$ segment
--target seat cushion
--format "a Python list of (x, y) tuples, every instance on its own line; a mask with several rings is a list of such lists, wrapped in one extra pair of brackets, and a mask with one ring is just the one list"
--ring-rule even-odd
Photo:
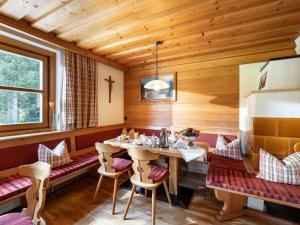
[(54, 168), (51, 170), (50, 179), (51, 181), (57, 179), (66, 175), (74, 172), (81, 169), (91, 165), (99, 162), (98, 155), (96, 152), (91, 152), (93, 153), (88, 153), (77, 156), (72, 158), (73, 161), (70, 163), (66, 165)]
[(30, 217), (23, 215), (25, 214), (19, 213), (10, 213), (0, 216), (0, 225), (32, 225), (32, 219)]
[(226, 169), (222, 168), (210, 167), (206, 179), (206, 185), (209, 185), (213, 187), (217, 187), (226, 189), (238, 192), (255, 195), (267, 198), (279, 200), (296, 204), (300, 204), (300, 186), (296, 185), (292, 185), (286, 184), (276, 183), (256, 178), (255, 174), (252, 174), (242, 171)]
[(133, 163), (133, 162), (134, 161), (125, 159), (119, 158), (113, 158), (113, 166), (112, 166), (116, 171), (117, 172), (121, 172), (129, 168), (130, 168)]
[(150, 165), (151, 169), (151, 172), (149, 178), (153, 180), (154, 183), (157, 183), (164, 179), (165, 177), (169, 176), (169, 172), (167, 168), (157, 165), (152, 165), (154, 164)]
[[(98, 154), (95, 152), (91, 152), (93, 153), (88, 153), (77, 156), (72, 158), (73, 160), (72, 162), (66, 165), (51, 169), (50, 180), (52, 181), (59, 178), (76, 171), (84, 168), (91, 165), (96, 164), (99, 162), (98, 158)], [(29, 186), (31, 185), (31, 181), (28, 177), (24, 177), (17, 174), (15, 174), (7, 177), (1, 178), (0, 179), (0, 201), (2, 201), (9, 198), (17, 195), (26, 191)]]
[(25, 192), (27, 188), (31, 185), (31, 182), (29, 178), (28, 177), (24, 177), (17, 174), (15, 174), (7, 177), (1, 178), (0, 179), (0, 201), (2, 201), (11, 197), (19, 194)]

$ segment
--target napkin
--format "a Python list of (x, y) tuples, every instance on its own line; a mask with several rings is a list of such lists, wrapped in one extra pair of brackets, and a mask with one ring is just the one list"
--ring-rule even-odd
[(178, 148), (179, 151), (182, 155), (185, 162), (189, 162), (202, 156), (206, 159), (206, 150), (196, 145), (192, 146), (191, 147), (186, 144), (183, 140), (178, 140), (174, 145), (173, 147)]

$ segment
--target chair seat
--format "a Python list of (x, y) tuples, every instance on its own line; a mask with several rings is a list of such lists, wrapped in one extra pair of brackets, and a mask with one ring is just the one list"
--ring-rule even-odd
[(116, 171), (117, 172), (121, 172), (130, 168), (133, 163), (133, 161), (131, 160), (129, 160), (121, 158), (113, 158), (113, 166), (112, 166)]
[(25, 215), (21, 213), (10, 213), (0, 216), (0, 225), (32, 225), (32, 219), (28, 216)]
[(154, 183), (157, 183), (161, 181), (166, 177), (169, 176), (169, 172), (167, 168), (157, 165), (150, 164), (152, 165), (150, 165), (151, 169), (151, 172), (149, 178), (153, 180)]

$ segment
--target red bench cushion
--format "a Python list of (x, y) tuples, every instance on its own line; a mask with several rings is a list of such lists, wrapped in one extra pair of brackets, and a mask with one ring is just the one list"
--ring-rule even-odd
[(279, 200), (296, 204), (300, 204), (300, 186), (284, 184), (276, 183), (256, 178), (255, 174), (251, 174), (244, 171), (240, 171), (236, 170), (212, 167), (212, 165), (209, 169), (208, 174), (206, 178), (206, 184), (212, 186), (218, 187), (230, 190), (259, 196), (267, 198)]
[(98, 156), (99, 155), (95, 152), (91, 153), (88, 153), (77, 156), (72, 158), (73, 160), (72, 162), (66, 165), (55, 168), (53, 168), (50, 175), (50, 179), (51, 181), (57, 179), (66, 175), (74, 172), (81, 169), (89, 166), (98, 162), (99, 162)]
[(11, 197), (17, 195), (26, 191), (26, 190), (31, 184), (30, 178), (21, 176), (17, 174), (13, 174), (15, 175), (7, 176), (9, 177), (0, 178), (0, 201), (2, 201)]
[[(88, 153), (77, 156), (72, 158), (73, 160), (72, 162), (66, 165), (52, 169), (50, 177), (50, 180), (54, 180), (81, 169), (99, 162), (98, 158), (98, 154), (95, 152), (91, 152), (93, 153)], [(24, 177), (17, 174), (13, 174), (15, 175), (7, 176), (9, 177), (0, 178), (0, 201), (2, 201), (18, 194), (25, 192), (30, 185), (31, 185), (31, 181), (28, 177)]]

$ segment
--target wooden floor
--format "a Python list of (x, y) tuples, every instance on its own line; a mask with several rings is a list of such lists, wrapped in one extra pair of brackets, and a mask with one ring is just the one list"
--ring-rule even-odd
[[(105, 178), (103, 182), (102, 191), (99, 193), (96, 205), (92, 203), (92, 198), (97, 182), (97, 178), (85, 177), (62, 187), (47, 195), (46, 204), (43, 216), (48, 225), (69, 225), (73, 224), (84, 225), (145, 225), (151, 224), (151, 198), (146, 198), (140, 195), (135, 195), (128, 214), (128, 220), (123, 221), (122, 217), (130, 192), (123, 189), (119, 189), (116, 209), (117, 215), (111, 216), (113, 183), (111, 179)], [(215, 220), (215, 215), (222, 206), (214, 197), (209, 189), (199, 189), (195, 193), (190, 204), (189, 209), (184, 209), (176, 207), (170, 208), (168, 204), (157, 200), (157, 212), (156, 217), (157, 221), (157, 225), (206, 225), (217, 224), (254, 225), (281, 225), (285, 224), (289, 225), (296, 224), (285, 221), (251, 210), (247, 210), (245, 216), (238, 218), (234, 220), (221, 223)]]

